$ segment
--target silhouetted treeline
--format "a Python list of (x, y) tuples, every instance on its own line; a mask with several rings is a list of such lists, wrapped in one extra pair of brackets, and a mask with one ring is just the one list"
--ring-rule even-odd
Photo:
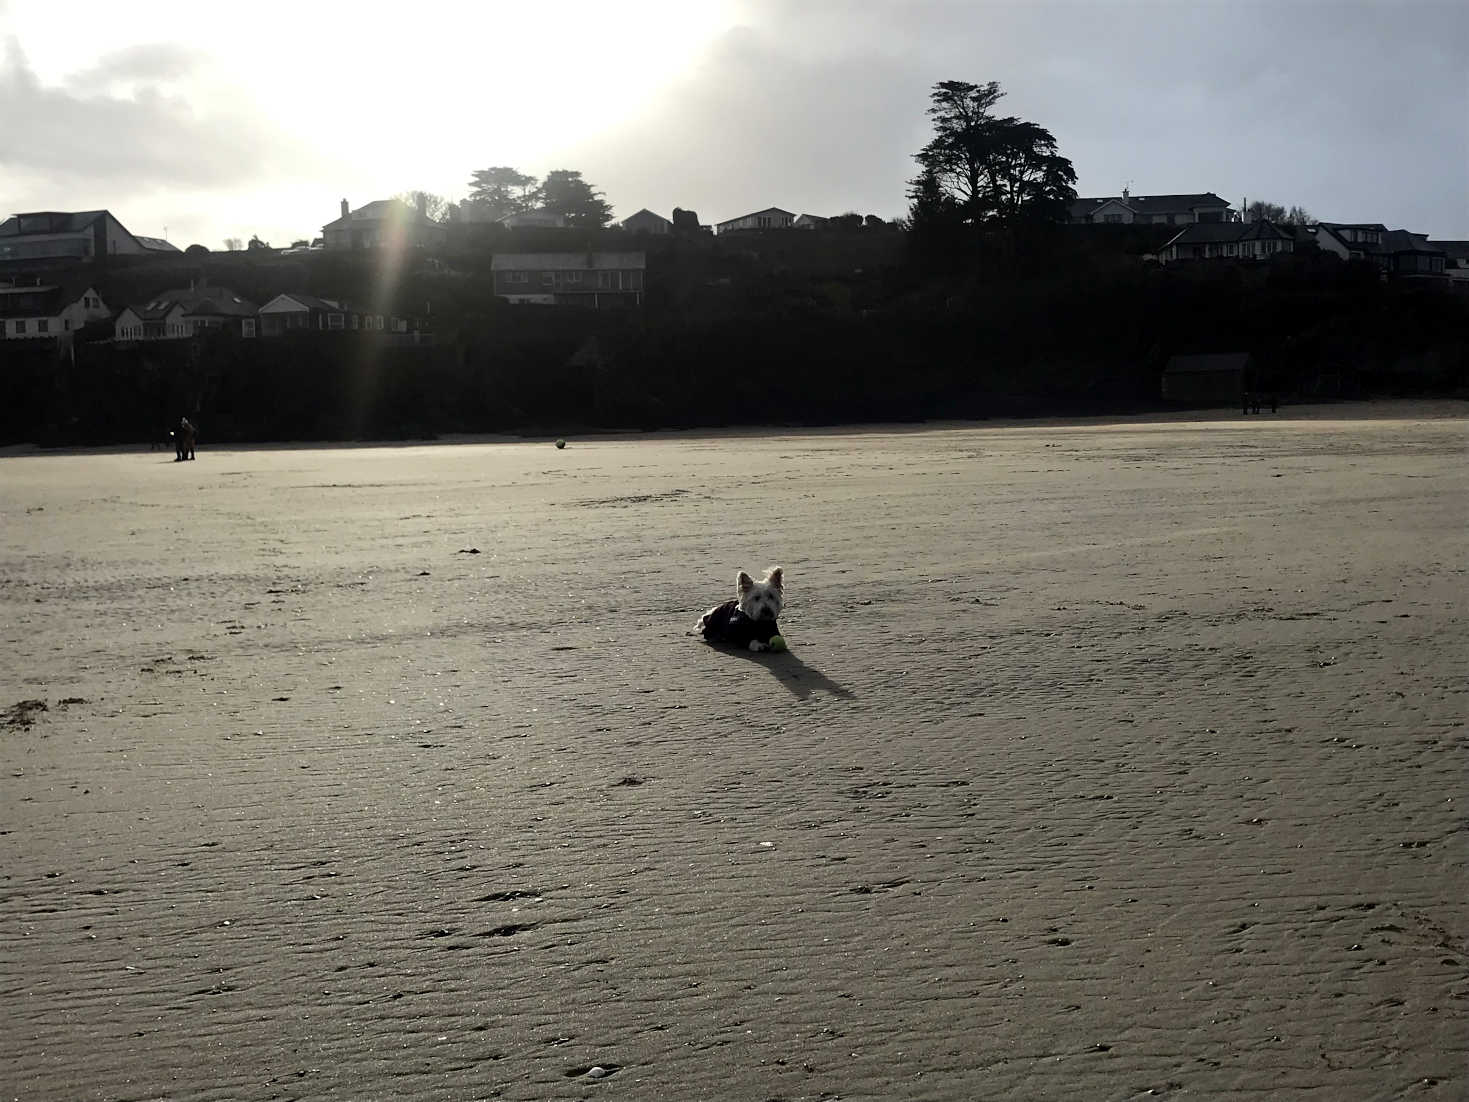
[[(911, 251), (905, 234), (885, 226), (847, 235), (791, 232), (760, 234), (719, 244), (675, 240), (651, 243), (645, 307), (619, 312), (508, 305), (490, 295), (488, 261), (476, 253), (451, 265), (398, 273), (394, 301), (423, 301), (433, 321), (433, 344), (403, 347), (377, 334), (345, 332), (113, 345), (106, 326), (82, 333), (70, 352), (32, 341), (0, 344), (8, 400), (0, 405), (0, 436), (5, 442), (88, 443), (144, 441), (188, 414), (201, 425), (200, 442), (413, 438), (452, 433), (829, 423), (1125, 411), (1159, 407), (1159, 375), (1170, 354), (1243, 350), (1253, 354), (1257, 385), (1290, 398), (1469, 393), (1469, 295), (1382, 281), (1373, 267), (1308, 253), (1257, 264), (1201, 262), (1158, 268), (1135, 255), (1155, 246), (1146, 233), (1106, 234), (1052, 228), (1018, 268), (983, 254), (933, 267)], [(387, 292), (363, 259), (327, 255), (317, 265), (230, 259), (234, 271), (209, 270), (206, 277), (262, 302), (277, 287), (363, 301)], [(145, 278), (177, 287), (187, 265)]]

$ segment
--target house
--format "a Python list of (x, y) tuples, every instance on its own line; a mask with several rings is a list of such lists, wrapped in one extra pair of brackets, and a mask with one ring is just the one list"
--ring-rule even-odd
[(1415, 234), (1405, 230), (1389, 230), (1382, 224), (1368, 223), (1354, 224), (1324, 223), (1314, 226), (1315, 240), (1321, 249), (1347, 259), (1368, 260), (1377, 265), (1384, 275), (1408, 278), (1443, 278), (1447, 266), (1447, 252), (1427, 240), (1427, 235)]
[(161, 253), (179, 253), (178, 249), (162, 239), (136, 236), (130, 232), (106, 209), (80, 212), (34, 212), (14, 215), (0, 223), (0, 261), (30, 261), (47, 259), (91, 260), (112, 255), (145, 255)]
[(1454, 289), (1469, 292), (1469, 241), (1459, 240), (1435, 240), (1428, 243), (1445, 255), (1444, 275)]
[(341, 200), (341, 217), (323, 227), (324, 248), (328, 250), (345, 250), (386, 247), (403, 248), (434, 248), (443, 246), (446, 236), (445, 226), (426, 217), (426, 202), (421, 196), (417, 209), (396, 198), (371, 202), (356, 210), (350, 210), (347, 199)]
[(1296, 239), (1291, 227), (1278, 226), (1268, 221), (1253, 222), (1195, 223), (1186, 227), (1167, 241), (1157, 252), (1159, 262), (1167, 263), (1179, 260), (1225, 258), (1252, 260), (1295, 251)]
[(667, 235), (672, 233), (674, 228), (672, 221), (644, 208), (620, 222), (621, 227), (630, 232), (638, 232), (659, 235)]
[(361, 316), (338, 302), (300, 293), (278, 295), (259, 308), (260, 335), (268, 337), (296, 330), (344, 330), (361, 326)]
[(829, 218), (813, 215), (806, 213), (802, 213), (795, 218), (792, 223), (792, 228), (803, 229), (814, 229), (819, 228), (827, 224)]
[(127, 306), (114, 322), (114, 339), (120, 341), (144, 341), (188, 338), (209, 330), (230, 332), (239, 337), (252, 338), (257, 334), (257, 307), (230, 289), (191, 283), (189, 288), (166, 291), (149, 300), (146, 304)]
[(716, 233), (721, 234), (739, 231), (790, 228), (796, 216), (790, 212), (772, 207), (716, 224)]
[(1081, 224), (1155, 224), (1178, 225), (1227, 222), (1233, 220), (1234, 214), (1228, 202), (1213, 193), (1205, 193), (1147, 196), (1133, 196), (1125, 187), (1119, 197), (1078, 198), (1069, 204), (1070, 222)]
[(1250, 384), (1251, 356), (1246, 352), (1171, 356), (1165, 366), (1161, 382), (1161, 395), (1164, 400), (1196, 404), (1238, 404)]
[(29, 339), (54, 339), (77, 330), (87, 323), (109, 317), (110, 312), (92, 286), (79, 282), (46, 281), (40, 278), (0, 282), (0, 340)]
[(545, 208), (539, 208), (534, 210), (519, 212), (504, 216), (497, 220), (499, 224), (508, 228), (565, 228), (569, 224), (565, 215)]
[(495, 294), (515, 303), (574, 305), (595, 308), (640, 305), (645, 291), (646, 253), (638, 252), (604, 252), (496, 254), (491, 263)]
[(345, 303), (300, 293), (279, 294), (259, 309), (261, 336), (272, 337), (295, 331), (359, 331), (390, 334), (411, 334), (414, 343), (420, 343), (428, 334), (424, 332), (417, 318), (389, 313), (375, 313), (359, 310)]

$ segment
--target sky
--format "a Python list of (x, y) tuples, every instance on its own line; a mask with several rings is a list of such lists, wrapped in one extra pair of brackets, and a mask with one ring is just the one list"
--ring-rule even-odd
[(795, 213), (905, 215), (914, 153), (931, 137), (927, 96), (939, 80), (997, 81), (1006, 94), (998, 109), (1048, 128), (1075, 167), (1081, 196), (1215, 192), (1238, 207), (1247, 199), (1302, 206), (1322, 221), (1378, 222), (1443, 239), (1469, 239), (1469, 4), (1462, 0), (1034, 0), (599, 0), (380, 3), (259, 0), (245, 7), (149, 0), (146, 18), (116, 0), (0, 0), (0, 213), (109, 208), (132, 232), (220, 249), (226, 238), (258, 236), (276, 246), (319, 235), (344, 198), (354, 207), (415, 188), (462, 200), (473, 170), (502, 164), (539, 177), (554, 169), (579, 170), (623, 218), (645, 207), (667, 216), (680, 205), (710, 224), (775, 205)]

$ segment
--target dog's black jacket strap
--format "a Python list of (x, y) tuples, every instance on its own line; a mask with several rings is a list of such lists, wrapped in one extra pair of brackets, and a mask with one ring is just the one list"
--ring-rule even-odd
[(739, 610), (737, 601), (731, 600), (709, 611), (704, 617), (702, 631), (707, 641), (745, 647), (754, 639), (767, 644), (771, 638), (780, 632), (775, 620), (752, 620)]

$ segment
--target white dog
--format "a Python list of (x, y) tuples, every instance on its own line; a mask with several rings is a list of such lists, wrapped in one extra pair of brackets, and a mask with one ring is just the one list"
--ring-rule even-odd
[(697, 628), (706, 641), (760, 651), (769, 650), (771, 638), (780, 634), (777, 619), (783, 607), (783, 570), (779, 566), (767, 570), (758, 582), (742, 570), (737, 574), (737, 597), (706, 612), (698, 621)]

